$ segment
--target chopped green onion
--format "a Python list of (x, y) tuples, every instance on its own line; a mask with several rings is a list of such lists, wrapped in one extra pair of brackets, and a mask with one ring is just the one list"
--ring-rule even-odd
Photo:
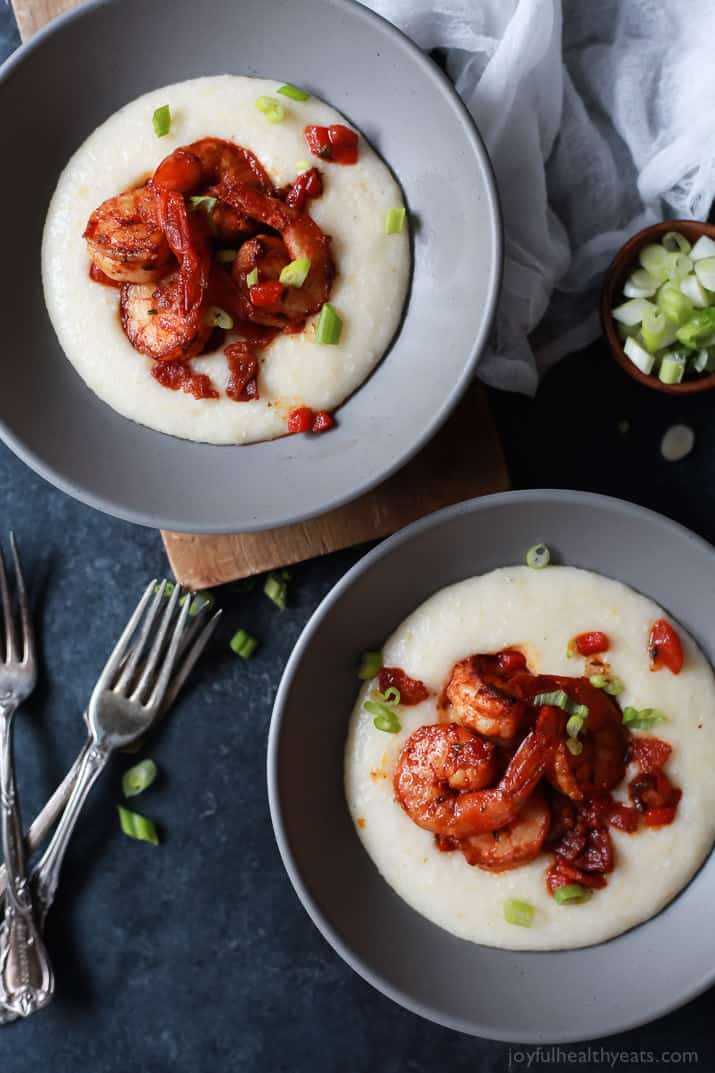
[(401, 696), (399, 691), (395, 686), (390, 686), (382, 695), (385, 703), (392, 706), (396, 706), (400, 704)]
[(583, 751), (583, 745), (581, 741), (573, 737), (567, 737), (566, 742), (566, 746), (570, 753), (575, 756), (580, 755)]
[(558, 905), (573, 904), (581, 903), (586, 901), (592, 896), (592, 892), (579, 884), (568, 884), (556, 889), (553, 893), (553, 898)]
[(576, 657), (580, 654), (576, 642), (574, 638), (569, 640), (567, 645), (566, 654), (567, 658), (572, 658)]
[(303, 285), (309, 273), (311, 265), (310, 259), (306, 257), (300, 257), (283, 267), (280, 273), (279, 280), (282, 284), (299, 288)]
[(696, 275), (691, 275), (680, 281), (680, 290), (697, 309), (706, 309), (709, 305), (709, 297)]
[(671, 344), (676, 338), (676, 329), (665, 317), (661, 312), (654, 309), (647, 311), (644, 315), (641, 330), (643, 341), (648, 351), (654, 353)]
[[(214, 606), (215, 602), (215, 598), (212, 592), (208, 590), (200, 590), (193, 594), (189, 610), (189, 614), (192, 618), (196, 616), (205, 608), (210, 608)], [(179, 601), (179, 605), (182, 607), (192, 594), (184, 594)]]
[(373, 721), (377, 729), (390, 733), (397, 733), (401, 728), (400, 722), (394, 710), (400, 702), (400, 692), (394, 687), (389, 687), (384, 694), (377, 691), (373, 692), (371, 698), (364, 701), (363, 706), (364, 710), (375, 717)]
[(402, 207), (400, 208), (391, 208), (386, 212), (384, 229), (386, 235), (396, 234), (402, 232), (406, 216), (406, 209)]
[(533, 921), (534, 915), (534, 908), (530, 903), (517, 899), (509, 898), (504, 900), (503, 907), (504, 918), (507, 923), (524, 927), (530, 927)]
[(204, 195), (202, 196), (190, 196), (189, 201), (192, 211), (196, 210), (203, 207), (208, 214), (212, 213), (217, 202), (217, 198), (212, 196)]
[(295, 168), (296, 172), (300, 173), (309, 170), (312, 166), (311, 162), (306, 159), (302, 159), (295, 162)]
[(381, 651), (367, 651), (362, 654), (360, 663), (357, 674), (359, 679), (364, 681), (368, 681), (375, 677), (379, 673), (383, 666), (383, 657)]
[(165, 597), (170, 597), (174, 590), (174, 583), (170, 581), (166, 581), (164, 582), (158, 582), (154, 584), (153, 591), (155, 594), (160, 592), (163, 584), (163, 593)]
[(715, 290), (715, 257), (710, 257), (699, 260), (695, 265), (695, 275), (703, 287), (711, 291)]
[(635, 326), (640, 324), (646, 311), (654, 308), (653, 304), (645, 299), (641, 298), (635, 298), (612, 309), (612, 315), (615, 320), (629, 327)]
[(537, 694), (533, 699), (532, 704), (537, 707), (544, 706), (554, 706), (566, 710), (569, 703), (569, 698), (565, 691), (559, 690), (551, 692)]
[(715, 347), (708, 349), (702, 349), (697, 352), (693, 358), (692, 363), (694, 371), (699, 373), (715, 371)]
[(685, 359), (680, 354), (671, 354), (666, 352), (663, 356), (658, 373), (658, 379), (665, 384), (673, 384), (680, 383), (683, 379), (686, 367)]
[(145, 790), (155, 781), (158, 771), (157, 767), (154, 761), (150, 759), (145, 759), (125, 772), (122, 779), (122, 791), (125, 797), (129, 798), (137, 795)]
[(655, 294), (659, 286), (659, 280), (644, 269), (637, 269), (628, 278), (623, 288), (623, 293), (626, 298), (641, 299), (649, 298)]
[(148, 842), (154, 845), (159, 845), (159, 839), (156, 827), (153, 821), (120, 805), (118, 810), (121, 828), (124, 834), (133, 839)]
[(230, 642), (231, 649), (238, 655), (245, 659), (251, 658), (259, 642), (250, 634), (246, 630), (242, 628), (235, 633)]
[(668, 275), (671, 280), (679, 281), (689, 276), (693, 269), (693, 263), (690, 258), (681, 253), (672, 253)]
[(157, 137), (162, 137), (169, 134), (171, 126), (171, 114), (169, 104), (158, 107), (153, 114), (152, 121), (154, 132)]
[(639, 255), (639, 261), (643, 268), (653, 276), (660, 280), (664, 280), (667, 277), (671, 262), (672, 255), (659, 244), (648, 244), (641, 249)]
[(566, 724), (566, 732), (569, 737), (574, 738), (582, 731), (585, 721), (581, 715), (574, 714), (569, 717)]
[(692, 248), (690, 243), (686, 237), (682, 233), (675, 231), (670, 231), (663, 236), (661, 243), (666, 250), (670, 252), (679, 252), (685, 254), (689, 254)]
[(256, 107), (266, 118), (270, 123), (280, 123), (285, 117), (285, 109), (281, 103), (267, 96), (260, 96), (256, 101)]
[(630, 729), (649, 730), (662, 723), (668, 721), (666, 716), (657, 709), (651, 708), (640, 710), (628, 705), (623, 712), (623, 724)]
[(331, 304), (325, 303), (321, 309), (316, 332), (316, 343), (326, 345), (337, 345), (339, 342), (343, 326), (341, 318)]
[(684, 323), (693, 311), (693, 306), (689, 299), (683, 294), (679, 286), (671, 282), (666, 282), (659, 289), (656, 301), (658, 308), (669, 321), (677, 327)]
[(642, 373), (649, 374), (652, 372), (655, 361), (655, 356), (638, 343), (635, 338), (629, 337), (624, 344), (624, 351), (629, 358)]
[(542, 569), (548, 566), (551, 560), (550, 550), (545, 544), (541, 543), (532, 546), (528, 549), (525, 557), (526, 565), (533, 569)]
[(276, 92), (295, 101), (304, 101), (310, 99), (310, 94), (290, 84), (285, 84), (279, 88)]
[(233, 318), (224, 310), (216, 306), (210, 306), (206, 313), (206, 317), (209, 324), (224, 330), (231, 330), (234, 326)]
[(235, 249), (220, 249), (217, 253), (218, 260), (223, 263), (231, 263), (234, 261), (238, 251)]
[(401, 724), (399, 719), (395, 713), (390, 708), (386, 708), (373, 718), (373, 725), (379, 730), (388, 733), (398, 733), (401, 729)]
[(620, 677), (613, 675), (596, 674), (589, 677), (590, 684), (595, 687), (604, 690), (607, 694), (615, 696), (619, 695), (625, 690), (625, 685)]
[(257, 285), (259, 281), (259, 271), (257, 267), (255, 267), (247, 274), (246, 279), (246, 283), (248, 287), (251, 287)]
[(697, 262), (701, 260), (715, 256), (715, 241), (706, 235), (702, 235), (696, 242), (689, 253), (692, 261)]
[(284, 610), (287, 605), (287, 601), (288, 585), (286, 579), (280, 577), (274, 573), (268, 575), (264, 584), (264, 593), (280, 610)]

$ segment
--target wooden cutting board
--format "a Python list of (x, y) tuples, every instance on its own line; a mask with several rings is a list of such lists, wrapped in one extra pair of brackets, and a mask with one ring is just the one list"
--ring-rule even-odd
[[(191, 588), (209, 587), (348, 547), (393, 533), (421, 516), (448, 505), (476, 496), (508, 489), (509, 479), (505, 461), (483, 388), (475, 383), (441, 431), (411, 462), (376, 489), (345, 506), (305, 522), (260, 533), (212, 536), (167, 532), (162, 533), (169, 560), (177, 580)], [(78, 0), (12, 0), (22, 40), (27, 40), (50, 19), (76, 5)], [(71, 77), (71, 60), (68, 56), (68, 77)]]

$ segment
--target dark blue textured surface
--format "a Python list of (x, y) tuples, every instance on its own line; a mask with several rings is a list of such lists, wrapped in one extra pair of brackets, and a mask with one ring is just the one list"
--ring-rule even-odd
[[(283, 871), (270, 829), (264, 777), (265, 744), (271, 705), (283, 665), (299, 632), (320, 599), (361, 553), (351, 550), (294, 569), (290, 608), (280, 616), (260, 592), (221, 591), (226, 620), (220, 637), (173, 716), (148, 748), (163, 774), (135, 806), (158, 821), (165, 843), (160, 849), (130, 842), (118, 830), (115, 811), (124, 761), (117, 762), (98, 786), (80, 823), (47, 936), (58, 974), (58, 998), (48, 1010), (30, 1021), (0, 1030), (0, 1068), (6, 1073), (128, 1073), (239, 1073), (428, 1073), (507, 1070), (510, 1048), (450, 1033), (402, 1011), (362, 982), (332, 953), (304, 914)], [(36, 597), (45, 665), (40, 687), (17, 721), (18, 766), (26, 817), (35, 812), (70, 763), (83, 738), (80, 713), (101, 665), (146, 579), (166, 569), (159, 535), (94, 513), (51, 489), (0, 446), (0, 531), (16, 529)], [(663, 511), (715, 540), (713, 395), (681, 403), (643, 390), (622, 376), (600, 345), (564, 363), (546, 379), (537, 402), (496, 395), (492, 398), (516, 485), (580, 487), (622, 496)], [(631, 1068), (640, 1051), (639, 1069), (661, 1069), (660, 1051), (696, 1050), (701, 1070), (715, 1069), (715, 1042), (705, 1027), (713, 993), (647, 1028), (592, 1045), (592, 1055), (574, 1064), (564, 1054), (577, 1048), (511, 1049), (511, 1068), (601, 1070)], [(688, 461), (669, 467), (657, 453), (663, 429), (677, 419), (687, 419), (697, 430), (698, 447)], [(226, 640), (242, 624), (264, 639), (264, 646), (249, 664), (231, 655)], [(0, 0), (0, 57), (18, 45), (15, 27), (5, 0)], [(615, 1060), (600, 1053), (600, 1046), (632, 1056)], [(589, 383), (589, 406), (574, 411)], [(616, 428), (622, 417), (632, 424), (625, 437)]]

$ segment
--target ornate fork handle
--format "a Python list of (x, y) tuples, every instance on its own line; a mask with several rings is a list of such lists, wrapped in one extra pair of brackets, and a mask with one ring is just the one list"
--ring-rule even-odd
[(13, 1013), (26, 1016), (45, 1006), (51, 1000), (54, 990), (53, 973), (40, 931), (35, 920), (25, 868), (23, 841), (16, 798), (12, 743), (12, 719), (17, 706), (13, 699), (0, 700), (0, 825), (7, 872), (6, 910), (0, 937), (0, 998), (4, 1007)]
[(67, 804), (50, 842), (32, 874), (32, 884), (34, 892), (36, 915), (39, 926), (42, 930), (48, 912), (54, 900), (59, 880), (63, 860), (81, 810), (94, 783), (108, 761), (111, 750), (93, 742), (83, 754), (75, 782)]

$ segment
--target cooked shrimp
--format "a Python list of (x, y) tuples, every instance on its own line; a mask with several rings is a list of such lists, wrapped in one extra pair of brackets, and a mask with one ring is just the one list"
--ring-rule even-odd
[(607, 793), (621, 781), (625, 772), (628, 735), (622, 723), (622, 714), (614, 698), (594, 686), (585, 678), (576, 678), (552, 676), (534, 676), (529, 685), (532, 695), (562, 689), (574, 702), (586, 705), (589, 711), (584, 730), (578, 736), (583, 748), (579, 755), (573, 755), (568, 749), (565, 728), (567, 713), (561, 713), (562, 730), (560, 743), (554, 753), (546, 774), (550, 782), (559, 790), (575, 801)]
[(179, 275), (182, 307), (185, 313), (192, 314), (198, 309), (205, 297), (211, 265), (211, 251), (208, 241), (206, 216), (195, 214), (189, 215), (182, 193), (155, 186), (154, 192), (159, 222), (171, 250), (179, 261)]
[(95, 266), (111, 279), (122, 282), (145, 283), (158, 279), (165, 273), (172, 258), (170, 247), (160, 226), (153, 192), (150, 187), (145, 186), (122, 193), (103, 202), (91, 215), (84, 233), (89, 254)]
[(507, 870), (529, 862), (539, 855), (550, 827), (551, 818), (549, 806), (541, 789), (537, 788), (513, 821), (505, 826), (494, 831), (472, 836), (457, 843), (468, 863), (495, 872)]
[[(162, 161), (155, 170), (152, 180), (153, 185), (184, 194), (202, 194), (216, 196), (216, 186), (228, 178), (271, 194), (273, 187), (259, 160), (248, 150), (224, 139), (208, 137), (184, 147), (180, 147)], [(219, 200), (210, 214), (213, 233), (218, 239), (229, 242), (239, 241), (255, 233), (257, 229), (255, 222), (244, 212)]]
[[(441, 724), (419, 729), (407, 740), (399, 756), (394, 778), (395, 797), (417, 825), (436, 834), (461, 839), (503, 828), (514, 821), (544, 773), (559, 738), (559, 709), (543, 707), (535, 726), (526, 737), (513, 757), (499, 783), (491, 788), (480, 788), (479, 774), (493, 778), (494, 746), (455, 724)], [(461, 753), (466, 750), (465, 760), (460, 764)]]
[(286, 321), (283, 302), (278, 302), (271, 308), (251, 306), (249, 291), (246, 278), (251, 271), (258, 269), (260, 282), (268, 282), (278, 280), (282, 269), (290, 262), (291, 258), (282, 239), (275, 235), (261, 234), (242, 243), (232, 267), (232, 276), (245, 303), (246, 314), (255, 323), (276, 327), (283, 327)]
[(447, 699), (452, 707), (453, 716), (460, 722), (485, 736), (505, 740), (513, 738), (534, 713), (520, 696), (520, 685), (524, 677), (529, 677), (528, 672), (520, 670), (510, 675), (500, 668), (498, 655), (486, 655), (476, 654), (455, 664), (445, 691)]
[(212, 326), (207, 321), (202, 308), (198, 308), (189, 314), (185, 313), (181, 304), (182, 288), (179, 273), (175, 271), (156, 284), (126, 284), (122, 286), (120, 297), (120, 318), (123, 329), (133, 347), (142, 354), (161, 361), (185, 360), (200, 353), (205, 345), (212, 331)]
[[(311, 262), (307, 278), (301, 287), (286, 287), (281, 301), (271, 313), (279, 313), (289, 320), (300, 319), (318, 311), (328, 298), (335, 275), (335, 267), (330, 251), (331, 240), (309, 215), (242, 183), (229, 178), (216, 190), (219, 198), (279, 233), (291, 261), (305, 257)], [(245, 275), (241, 277), (239, 268), (239, 282), (246, 291)], [(255, 267), (261, 268), (260, 261)]]

